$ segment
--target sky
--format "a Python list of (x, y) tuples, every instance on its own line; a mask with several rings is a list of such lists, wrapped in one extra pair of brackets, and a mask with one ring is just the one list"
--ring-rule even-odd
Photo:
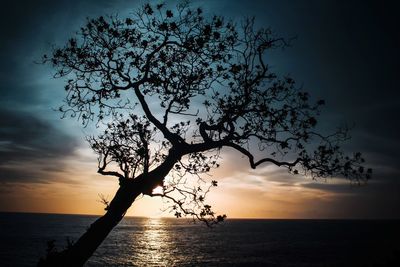
[[(400, 120), (400, 76), (397, 72), (400, 68), (400, 38), (398, 31), (397, 4), (380, 1), (268, 1), (198, 1), (191, 2), (204, 8), (206, 14), (219, 14), (238, 22), (245, 17), (255, 16), (257, 26), (268, 27), (283, 37), (296, 37), (291, 47), (269, 54), (270, 65), (280, 74), (289, 74), (317, 99), (324, 98), (327, 104), (320, 118), (320, 128), (334, 130), (336, 126), (345, 123), (354, 126), (351, 132), (352, 138), (344, 147), (347, 151), (361, 151), (374, 172), (373, 178), (366, 185), (356, 186), (341, 178), (314, 181), (307, 177), (293, 176), (269, 164), (252, 171), (245, 159), (229, 150), (223, 150), (221, 168), (213, 172), (213, 179), (219, 180), (219, 186), (212, 191), (209, 201), (218, 213), (225, 213), (230, 217), (263, 218), (400, 218)], [(49, 52), (54, 45), (61, 45), (79, 29), (87, 17), (117, 13), (123, 17), (136, 9), (144, 1), (112, 0), (59, 1), (43, 0), (34, 1), (16, 0), (1, 3), (0, 17), (0, 211), (100, 214), (105, 213), (98, 194), (111, 198), (118, 187), (118, 182), (111, 178), (98, 175), (96, 157), (85, 141), (85, 136), (92, 133), (93, 127), (84, 128), (74, 119), (60, 119), (60, 114), (53, 110), (62, 104), (64, 80), (51, 78), (54, 71), (48, 66), (37, 64), (43, 54)], [(159, 199), (145, 197), (137, 200), (126, 214), (134, 216), (169, 216), (161, 210), (167, 206)]]

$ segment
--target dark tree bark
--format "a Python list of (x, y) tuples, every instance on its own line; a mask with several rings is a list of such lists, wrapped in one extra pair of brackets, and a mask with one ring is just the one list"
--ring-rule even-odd
[(63, 251), (49, 253), (45, 259), (41, 259), (38, 266), (83, 266), (115, 226), (120, 222), (124, 215), (135, 199), (140, 194), (140, 190), (133, 190), (127, 186), (121, 186), (112, 201), (113, 203), (109, 208), (105, 215), (96, 220), (82, 236), (73, 244), (68, 248)]
[(38, 266), (60, 266), (64, 267), (71, 266), (83, 266), (112, 230), (121, 220), (124, 216), (128, 208), (131, 206), (135, 199), (141, 192), (140, 188), (132, 187), (134, 186), (122, 185), (115, 195), (105, 215), (96, 220), (82, 236), (72, 245), (63, 251), (59, 252), (50, 252), (45, 259), (44, 257), (39, 261)]

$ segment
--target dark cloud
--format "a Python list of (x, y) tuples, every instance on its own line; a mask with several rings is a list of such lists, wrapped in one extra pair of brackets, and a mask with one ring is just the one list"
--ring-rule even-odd
[(9, 181), (21, 182), (22, 181), (44, 181), (50, 177), (43, 177), (43, 172), (48, 172), (49, 168), (60, 171), (63, 171), (63, 160), (69, 156), (73, 155), (78, 143), (75, 138), (69, 136), (56, 128), (46, 121), (26, 112), (11, 110), (0, 108), (0, 179), (2, 182)]
[(65, 160), (74, 155), (75, 149), (80, 145), (81, 133), (75, 134), (63, 124), (54, 121), (57, 115), (50, 109), (59, 106), (62, 100), (63, 88), (62, 81), (55, 81), (51, 78), (52, 72), (48, 67), (36, 63), (44, 53), (48, 53), (53, 45), (61, 44), (77, 31), (86, 18), (106, 13), (118, 12), (114, 8), (117, 3), (122, 8), (127, 5), (133, 5), (132, 1), (109, 1), (105, 0), (75, 1), (62, 0), (60, 1), (42, 0), (35, 1), (17, 0), (3, 3), (0, 12), (0, 111), (0, 182), (47, 182), (55, 179), (57, 173), (62, 172), (66, 169)]
[(331, 213), (340, 218), (366, 218), (397, 219), (400, 212), (400, 183), (398, 179), (394, 180), (389, 177), (378, 176), (379, 182), (372, 182), (368, 184), (359, 186), (342, 184), (311, 183), (303, 184), (303, 187), (334, 193), (335, 195), (325, 208), (335, 212)]
[(311, 182), (301, 183), (301, 187), (306, 188), (319, 190), (328, 192), (332, 192), (338, 194), (358, 194), (362, 193), (365, 189), (363, 188), (367, 186), (366, 184), (358, 185), (359, 184), (333, 183), (326, 179), (324, 183), (324, 181), (315, 181)]
[(75, 135), (61, 123), (55, 124), (53, 119), (58, 116), (50, 110), (61, 103), (63, 90), (62, 81), (55, 81), (51, 79), (51, 70), (47, 67), (35, 63), (56, 44), (61, 44), (74, 33), (88, 16), (94, 16), (111, 7), (114, 1), (70, 1), (66, 0), (56, 1), (45, 0), (33, 1), (16, 0), (3, 3), (0, 12), (0, 95), (0, 182), (47, 182), (55, 178), (56, 174), (65, 170), (65, 159), (73, 155), (75, 150), (79, 145), (79, 134)]

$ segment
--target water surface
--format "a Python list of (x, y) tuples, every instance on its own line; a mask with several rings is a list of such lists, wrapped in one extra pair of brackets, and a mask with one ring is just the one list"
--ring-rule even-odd
[[(332, 220), (251, 220), (231, 219), (222, 225), (211, 229), (199, 223), (193, 224), (190, 220), (167, 218), (141, 218), (127, 217), (114, 230), (85, 266), (273, 266), (399, 266), (400, 242), (399, 221)], [(0, 266), (34, 266), (40, 256), (44, 254), (47, 240), (56, 240), (56, 245), (61, 247), (67, 244), (67, 239), (76, 240), (96, 218), (96, 216), (16, 213), (0, 213)]]

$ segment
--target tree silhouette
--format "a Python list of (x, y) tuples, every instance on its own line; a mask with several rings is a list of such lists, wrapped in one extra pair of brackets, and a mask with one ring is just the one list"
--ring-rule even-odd
[[(52, 251), (38, 264), (42, 266), (80, 266), (84, 264), (113, 228), (117, 225), (138, 195), (160, 196), (172, 203), (170, 209), (176, 216), (189, 215), (210, 225), (223, 221), (226, 215), (216, 215), (204, 200), (210, 188), (217, 185), (217, 181), (206, 182), (201, 175), (219, 166), (219, 153), (224, 147), (228, 147), (245, 156), (253, 169), (264, 163), (286, 168), (290, 173), (307, 175), (314, 178), (340, 175), (357, 182), (369, 179), (371, 170), (364, 170), (361, 154), (357, 153), (350, 157), (343, 154), (339, 147), (340, 143), (348, 138), (347, 129), (338, 129), (334, 134), (324, 135), (316, 131), (317, 117), (324, 100), (311, 105), (308, 93), (299, 90), (291, 77), (279, 77), (265, 62), (268, 50), (289, 46), (285, 39), (277, 37), (268, 29), (255, 29), (253, 19), (247, 19), (238, 25), (219, 16), (204, 16), (202, 9), (191, 7), (186, 1), (170, 10), (162, 4), (156, 5), (144, 4), (131, 18), (121, 19), (117, 16), (101, 17), (87, 21), (75, 38), (70, 39), (64, 47), (54, 49), (51, 55), (43, 57), (43, 61), (52, 65), (56, 70), (55, 77), (67, 79), (65, 87), (66, 94), (65, 103), (60, 109), (64, 116), (77, 117), (85, 126), (92, 120), (105, 131), (99, 136), (90, 136), (86, 139), (98, 156), (98, 174), (118, 177), (119, 188), (111, 202), (102, 199), (106, 205), (106, 213), (91, 225), (87, 232), (65, 250), (60, 252)], [(162, 191), (152, 191), (162, 185)]]

